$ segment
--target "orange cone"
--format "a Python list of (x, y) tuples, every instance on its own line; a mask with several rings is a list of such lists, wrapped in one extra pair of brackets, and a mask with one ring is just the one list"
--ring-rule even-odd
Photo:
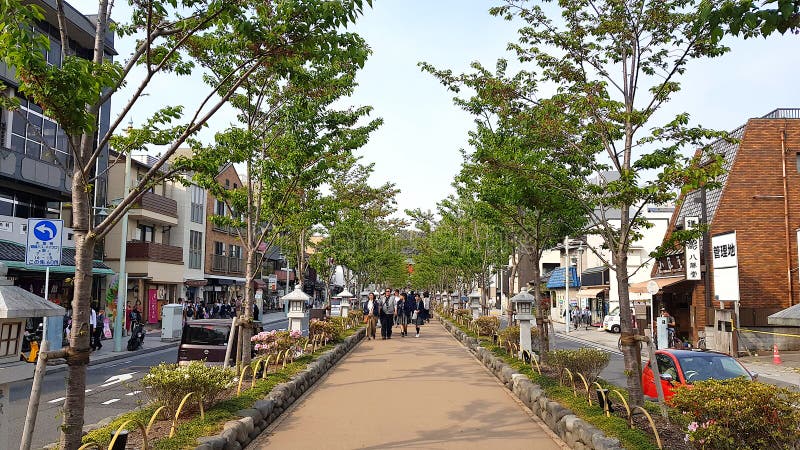
[(779, 352), (777, 345), (775, 344), (773, 348), (773, 364), (780, 365), (782, 364), (781, 358)]

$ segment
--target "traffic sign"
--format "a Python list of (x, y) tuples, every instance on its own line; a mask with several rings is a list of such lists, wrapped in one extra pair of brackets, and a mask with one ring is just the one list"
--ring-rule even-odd
[(61, 265), (63, 220), (34, 218), (29, 218), (27, 230), (26, 265), (45, 266), (56, 266)]

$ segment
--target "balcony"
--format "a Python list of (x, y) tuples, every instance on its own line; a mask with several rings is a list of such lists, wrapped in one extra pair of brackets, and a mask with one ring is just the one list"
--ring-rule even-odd
[(138, 202), (132, 206), (129, 212), (129, 218), (136, 220), (142, 220), (162, 225), (178, 225), (177, 202), (174, 200), (161, 195), (150, 192), (145, 192)]
[(127, 260), (136, 261), (146, 261), (161, 262), (173, 264), (183, 264), (183, 249), (180, 247), (168, 245), (149, 242), (131, 241), (126, 244)]
[(239, 274), (244, 273), (245, 265), (243, 259), (239, 258), (230, 257), (223, 255), (216, 255), (212, 255), (212, 270), (218, 272)]

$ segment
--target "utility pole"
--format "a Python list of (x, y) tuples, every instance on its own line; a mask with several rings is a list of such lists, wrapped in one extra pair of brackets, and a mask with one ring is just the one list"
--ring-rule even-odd
[[(123, 352), (122, 340), (125, 321), (125, 306), (127, 295), (127, 288), (128, 280), (126, 268), (126, 253), (128, 234), (128, 212), (126, 211), (121, 220), (120, 266), (118, 278), (118, 284), (117, 303), (114, 330), (114, 352)], [(132, 154), (128, 154), (126, 157), (124, 183), (122, 199), (126, 198), (129, 192)]]
[(571, 263), (569, 255), (569, 236), (566, 236), (564, 241), (565, 245), (565, 261), (566, 259), (565, 275), (565, 334), (569, 334), (570, 318), (569, 292), (570, 276), (570, 271)]

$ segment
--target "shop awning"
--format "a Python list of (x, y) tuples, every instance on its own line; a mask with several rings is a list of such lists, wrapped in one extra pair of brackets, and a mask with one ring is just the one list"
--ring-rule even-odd
[[(25, 265), (25, 246), (14, 242), (0, 240), (0, 261), (4, 262), (9, 269), (39, 272), (45, 272), (46, 268), (42, 266)], [(75, 249), (70, 247), (63, 247), (61, 261), (63, 265), (50, 267), (50, 273), (57, 273), (74, 274), (75, 270), (74, 262), (75, 260)], [(93, 275), (109, 275), (114, 274), (113, 270), (102, 262), (98, 260), (93, 260)]]
[[(285, 270), (279, 270), (274, 273), (274, 275), (276, 275), (278, 281), (286, 281), (286, 277), (287, 273)], [(295, 280), (295, 276), (294, 271), (290, 271), (292, 272), (289, 272), (289, 280), (291, 281)]]
[(267, 283), (259, 279), (253, 279), (252, 281), (254, 289), (264, 289), (267, 287)]
[(580, 289), (578, 293), (578, 297), (583, 298), (595, 298), (599, 294), (607, 289), (604, 285), (599, 287), (585, 287)]
[(767, 318), (769, 325), (788, 326), (800, 326), (800, 304), (797, 304), (768, 316)]
[(676, 277), (672, 277), (656, 278), (649, 280), (641, 282), (635, 283), (629, 285), (629, 291), (635, 293), (648, 293), (648, 285), (652, 280), (658, 284), (659, 290), (662, 290), (663, 288), (671, 285), (685, 280), (685, 276), (678, 276)]

